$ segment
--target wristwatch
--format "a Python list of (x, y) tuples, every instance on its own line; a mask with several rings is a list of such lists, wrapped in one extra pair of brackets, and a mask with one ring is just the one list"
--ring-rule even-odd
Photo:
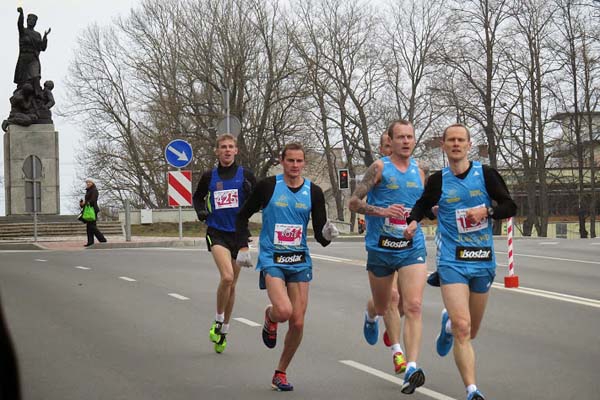
[(494, 215), (494, 211), (493, 207), (488, 207), (487, 210), (488, 216), (491, 217)]

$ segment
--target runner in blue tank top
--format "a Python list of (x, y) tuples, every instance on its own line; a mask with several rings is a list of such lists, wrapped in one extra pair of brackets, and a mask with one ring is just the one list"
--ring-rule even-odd
[[(221, 353), (226, 349), (229, 324), (235, 300), (235, 288), (241, 268), (235, 261), (240, 247), (247, 247), (247, 242), (239, 243), (235, 231), (235, 226), (237, 214), (241, 205), (256, 183), (254, 175), (247, 169), (237, 165), (234, 161), (238, 151), (235, 136), (224, 134), (218, 137), (215, 151), (218, 159), (218, 167), (205, 172), (202, 176), (193, 197), (193, 203), (199, 220), (206, 221), (207, 226), (206, 239), (208, 249), (212, 254), (220, 274), (220, 280), (217, 293), (215, 320), (209, 331), (209, 338), (214, 344), (214, 348), (217, 353)], [(245, 232), (244, 241), (248, 239), (249, 233)]]
[[(404, 342), (407, 356), (403, 354), (399, 343), (395, 343), (392, 350), (395, 372), (400, 373), (405, 370), (404, 382), (400, 391), (410, 395), (418, 387), (424, 384), (425, 378), (424, 371), (416, 366), (420, 348), (422, 328), (422, 313), (421, 308), (426, 276), (426, 254), (424, 237), (419, 227), (416, 236), (410, 240), (405, 239), (403, 235), (406, 224), (406, 217), (423, 190), (424, 174), (410, 156), (416, 144), (413, 125), (406, 120), (396, 120), (390, 126), (388, 131), (392, 144), (392, 154), (374, 162), (367, 170), (363, 180), (357, 186), (350, 200), (349, 206), (351, 211), (365, 214), (367, 222), (366, 246), (368, 255), (367, 268), (373, 301), (368, 303), (363, 330), (367, 342), (374, 345), (378, 339), (378, 317), (385, 314), (389, 308), (394, 280), (397, 272), (397, 282), (402, 300), (405, 319)], [(390, 342), (399, 342), (399, 338), (390, 338)]]
[[(272, 379), (272, 388), (281, 391), (291, 391), (293, 387), (287, 380), (287, 369), (302, 339), (304, 320), (308, 302), (309, 283), (312, 279), (312, 263), (306, 241), (308, 222), (311, 215), (315, 239), (323, 246), (327, 246), (339, 233), (333, 224), (327, 221), (324, 195), (322, 189), (301, 175), (306, 161), (302, 144), (292, 143), (284, 147), (280, 160), (283, 168), (283, 174), (267, 178), (259, 183), (240, 211), (237, 222), (238, 231), (243, 232), (247, 230), (249, 218), (262, 207), (262, 227), (260, 235), (260, 248), (257, 265), (260, 275), (260, 288), (266, 289), (271, 303), (265, 310), (262, 337), (264, 344), (269, 348), (275, 347), (277, 338), (277, 324), (283, 322), (289, 322), (283, 350), (279, 362)], [(238, 258), (242, 265), (252, 265), (248, 249), (241, 249)]]
[[(438, 230), (436, 235), (437, 255), (437, 268), (445, 309), (442, 313), (441, 330), (436, 342), (436, 350), (440, 356), (445, 356), (454, 345), (454, 358), (467, 392), (467, 400), (484, 400), (483, 394), (477, 389), (475, 378), (475, 356), (471, 341), (478, 333), (489, 295), (489, 290), (495, 276), (495, 260), (491, 218), (500, 219), (514, 216), (517, 208), (509, 193), (504, 181), (495, 169), (468, 160), (468, 153), (471, 147), (470, 133), (463, 124), (454, 124), (445, 129), (442, 140), (443, 149), (448, 158), (449, 166), (429, 178), (423, 194), (412, 209), (408, 219), (409, 224), (404, 236), (409, 240), (419, 233), (417, 222), (423, 218), (424, 211), (438, 203)], [(492, 208), (492, 200), (498, 203)]]

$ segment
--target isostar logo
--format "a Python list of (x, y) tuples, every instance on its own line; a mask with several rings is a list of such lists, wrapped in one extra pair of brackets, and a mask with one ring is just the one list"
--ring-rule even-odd
[(463, 261), (492, 261), (492, 249), (489, 247), (456, 247), (456, 259)]
[(274, 253), (273, 257), (273, 261), (278, 264), (285, 264), (290, 265), (297, 264), (305, 262), (306, 258), (304, 252), (299, 252), (297, 253)]
[(412, 240), (409, 240), (401, 238), (390, 237), (386, 236), (380, 236), (378, 244), (379, 247), (389, 249), (398, 250), (402, 250), (412, 248)]

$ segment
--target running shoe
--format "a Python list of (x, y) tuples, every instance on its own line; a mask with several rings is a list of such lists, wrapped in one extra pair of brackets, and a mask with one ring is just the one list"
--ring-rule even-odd
[(262, 338), (265, 345), (269, 348), (273, 348), (276, 346), (277, 334), (277, 323), (270, 320), (269, 316), (269, 311), (272, 307), (272, 305), (268, 305), (265, 311), (264, 323), (262, 333)]
[(222, 322), (214, 321), (209, 331), (209, 336), (210, 340), (214, 343), (217, 343), (220, 339), (221, 333), (220, 331), (222, 326)]
[(485, 400), (484, 396), (483, 395), (479, 390), (476, 390), (467, 395), (467, 400)]
[(293, 385), (287, 381), (287, 378), (286, 373), (282, 372), (276, 371), (272, 379), (272, 383), (271, 385), (274, 390), (281, 391), (293, 391)]
[(392, 344), (389, 338), (389, 336), (386, 329), (386, 331), (384, 331), (383, 340), (385, 346), (388, 347), (392, 346)]
[(441, 316), (441, 329), (439, 334), (436, 340), (436, 349), (438, 354), (443, 357), (447, 355), (452, 347), (453, 343), (453, 335), (446, 332), (446, 325), (449, 318), (448, 314), (446, 309), (443, 309)]
[(427, 279), (427, 283), (431, 286), (438, 287), (440, 286), (440, 280), (438, 272), (436, 270), (429, 275)]
[(405, 394), (412, 394), (416, 389), (424, 384), (425, 380), (425, 376), (423, 371), (421, 368), (417, 368), (411, 367), (405, 373), (403, 386), (402, 384), (401, 388), (401, 392)]
[(222, 333), (218, 342), (216, 342), (214, 346), (215, 352), (220, 354), (221, 353), (224, 351), (227, 345), (226, 335), (228, 335), (226, 333)]
[(378, 319), (373, 322), (369, 322), (367, 319), (367, 315), (365, 313), (365, 317), (363, 330), (364, 336), (366, 340), (370, 345), (374, 345), (377, 343), (378, 339), (379, 330), (378, 329)]
[(407, 363), (405, 358), (402, 352), (395, 352), (393, 356), (393, 361), (395, 372), (396, 374), (400, 374), (406, 371)]

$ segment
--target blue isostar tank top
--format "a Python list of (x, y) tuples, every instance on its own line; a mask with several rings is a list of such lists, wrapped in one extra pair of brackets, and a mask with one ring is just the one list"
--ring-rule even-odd
[(381, 158), (384, 165), (380, 183), (371, 189), (367, 197), (368, 204), (380, 207), (386, 207), (392, 204), (402, 204), (405, 208), (405, 216), (401, 218), (388, 218), (365, 215), (367, 231), (365, 242), (367, 251), (386, 252), (396, 252), (409, 249), (425, 247), (425, 239), (419, 224), (413, 240), (405, 240), (403, 234), (406, 227), (406, 219), (412, 208), (423, 192), (423, 186), (418, 166), (415, 160), (411, 158), (406, 172), (401, 172), (391, 161), (388, 156)]
[(437, 254), (438, 265), (467, 266), (471, 268), (494, 268), (496, 264), (493, 248), (493, 236), (491, 218), (485, 219), (478, 224), (471, 224), (465, 217), (467, 210), (478, 207), (488, 207), (492, 204), (486, 189), (483, 171), (481, 163), (474, 161), (468, 175), (463, 179), (457, 178), (447, 166), (442, 171), (442, 194), (438, 204), (438, 231), (436, 236)]
[(301, 270), (312, 266), (311, 260), (306, 242), (307, 228), (312, 206), (311, 191), (311, 181), (305, 178), (304, 183), (300, 190), (295, 193), (290, 190), (283, 179), (283, 175), (276, 175), (276, 182), (273, 194), (267, 206), (262, 211), (262, 228), (260, 236), (260, 250), (257, 265), (257, 271), (269, 267), (276, 266), (284, 269), (295, 270)]
[(207, 218), (207, 225), (218, 230), (230, 232), (235, 232), (236, 228), (236, 218), (239, 210), (245, 199), (245, 194), (243, 190), (244, 176), (244, 170), (242, 166), (238, 166), (237, 171), (233, 179), (223, 180), (218, 176), (217, 168), (213, 168), (212, 172), (208, 195), (209, 199), (207, 203), (209, 207), (209, 214)]

